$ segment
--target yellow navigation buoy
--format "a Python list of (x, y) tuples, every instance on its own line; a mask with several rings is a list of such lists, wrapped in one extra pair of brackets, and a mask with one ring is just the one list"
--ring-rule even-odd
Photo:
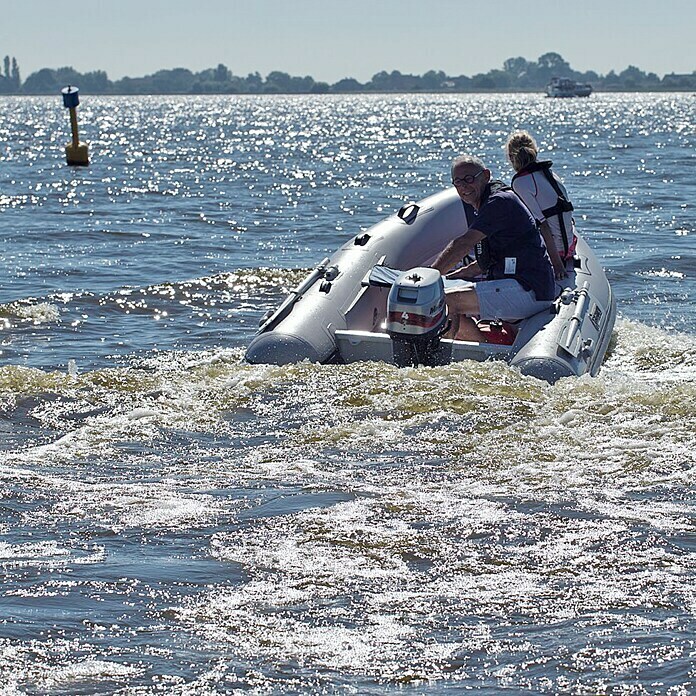
[(89, 166), (88, 151), (87, 144), (79, 142), (76, 109), (79, 103), (78, 88), (69, 84), (68, 86), (62, 89), (63, 103), (65, 107), (69, 109), (72, 133), (72, 142), (66, 145), (65, 150), (66, 152), (67, 164), (71, 166)]

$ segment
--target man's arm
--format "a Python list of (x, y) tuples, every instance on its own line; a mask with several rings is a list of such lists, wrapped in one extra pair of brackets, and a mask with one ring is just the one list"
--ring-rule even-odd
[(485, 237), (483, 233), (471, 227), (466, 233), (449, 243), (430, 266), (436, 269), (441, 273), (445, 273), (455, 267), (470, 251), (474, 249), (475, 245)]

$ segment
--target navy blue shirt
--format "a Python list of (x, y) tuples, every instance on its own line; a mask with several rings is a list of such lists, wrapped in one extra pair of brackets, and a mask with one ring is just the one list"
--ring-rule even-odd
[(481, 206), (477, 212), (470, 206), (465, 204), (469, 227), (477, 230), (485, 235), (484, 248), (487, 247), (487, 276), (489, 280), (512, 278), (516, 280), (527, 290), (533, 290), (537, 300), (549, 300), (555, 297), (555, 285), (553, 269), (540, 233), (532, 216), (514, 192), (500, 182), (492, 181), (484, 191)]

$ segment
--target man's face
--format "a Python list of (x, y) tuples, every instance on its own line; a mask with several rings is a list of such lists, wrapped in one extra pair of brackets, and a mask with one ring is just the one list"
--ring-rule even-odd
[(453, 182), (461, 199), (465, 202), (477, 207), (484, 190), (490, 179), (490, 172), (486, 169), (480, 169), (477, 165), (470, 163), (464, 163), (457, 166), (453, 171)]

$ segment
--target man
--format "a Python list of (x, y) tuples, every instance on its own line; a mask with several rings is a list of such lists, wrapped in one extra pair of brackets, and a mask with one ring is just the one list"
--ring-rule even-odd
[[(454, 160), (452, 166), (452, 181), (465, 207), (469, 228), (465, 233), (448, 244), (431, 266), (451, 278), (470, 280), (483, 276), (487, 280), (467, 283), (448, 289), (446, 297), (452, 324), (448, 336), (460, 340), (485, 341), (485, 337), (471, 316), (486, 320), (517, 321), (537, 313), (550, 306), (555, 294), (553, 269), (534, 220), (527, 209), (512, 190), (499, 181), (491, 181), (491, 173), (478, 157), (463, 155)], [(454, 270), (472, 250), (477, 260), (461, 268)]]

